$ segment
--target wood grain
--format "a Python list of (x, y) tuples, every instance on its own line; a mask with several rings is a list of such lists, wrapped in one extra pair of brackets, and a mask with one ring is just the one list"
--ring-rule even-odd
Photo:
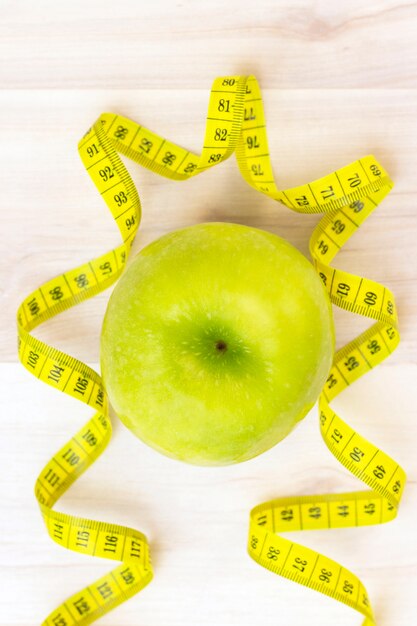
[[(362, 484), (346, 472), (330, 454), (320, 438), (317, 413), (314, 409), (287, 439), (272, 450), (248, 462), (222, 468), (202, 468), (183, 464), (159, 455), (136, 439), (120, 422), (114, 419), (115, 433), (108, 450), (69, 490), (55, 507), (61, 511), (138, 528), (148, 535), (156, 577), (142, 593), (102, 619), (102, 626), (147, 624), (157, 626), (182, 626), (191, 622), (199, 626), (251, 626), (255, 624), (274, 625), (278, 618), (288, 626), (318, 625), (360, 626), (362, 621), (355, 611), (313, 591), (276, 576), (256, 565), (247, 555), (246, 548), (249, 509), (270, 498), (289, 495), (349, 491), (362, 488)], [(2, 480), (0, 495), (4, 503), (0, 544), (1, 626), (23, 626), (39, 624), (60, 601), (111, 569), (111, 562), (65, 551), (48, 538), (33, 493), (34, 479), (48, 458), (88, 419), (89, 409), (37, 381), (18, 364), (0, 364), (0, 395), (14, 398), (7, 410), (7, 425), (0, 440), (0, 457), (12, 483)], [(412, 391), (417, 373), (415, 364), (378, 368), (345, 392), (334, 404), (347, 421), (405, 465), (410, 476), (398, 518), (390, 524), (373, 527), (287, 534), (293, 539), (322, 552), (344, 564), (363, 579), (377, 614), (377, 626), (409, 626), (414, 623), (417, 558), (415, 540), (416, 464), (415, 445), (417, 431)]]
[[(105, 206), (84, 170), (77, 153), (77, 140), (102, 111), (109, 110), (123, 114), (194, 151), (202, 149), (210, 80), (206, 90), (181, 90), (169, 93), (169, 107), (164, 102), (167, 96), (164, 90), (69, 91), (65, 90), (13, 90), (0, 93), (0, 103), (5, 112), (2, 131), (1, 172), (8, 173), (0, 190), (7, 249), (0, 272), (3, 319), (0, 329), (1, 360), (14, 362), (17, 358), (14, 335), (10, 331), (19, 301), (34, 288), (51, 277), (104, 252), (118, 243), (118, 234)], [(393, 363), (414, 361), (417, 355), (417, 326), (413, 323), (417, 304), (417, 293), (413, 286), (417, 276), (417, 225), (414, 200), (417, 188), (414, 172), (417, 133), (415, 127), (417, 90), (273, 90), (265, 88), (264, 96), (271, 155), (277, 182), (284, 188), (311, 181), (369, 153), (373, 153), (391, 174), (396, 186), (334, 262), (336, 266), (381, 281), (393, 290), (398, 302), (403, 343), (389, 361)], [(241, 177), (233, 156), (229, 161), (188, 181), (180, 183), (162, 178), (125, 160), (139, 191), (143, 207), (143, 219), (133, 253), (167, 231), (201, 221), (234, 221), (266, 229), (284, 237), (308, 255), (308, 238), (319, 217), (298, 215), (249, 187)], [(100, 327), (109, 291), (53, 320), (37, 331), (40, 336), (82, 359), (97, 360)], [(341, 346), (370, 323), (366, 320), (335, 310), (338, 342)]]
[[(89, 418), (89, 410), (33, 379), (16, 361), (15, 313), (20, 300), (42, 282), (118, 244), (117, 230), (82, 166), (77, 153), (78, 139), (103, 110), (121, 113), (198, 153), (202, 145), (209, 90), (214, 77), (224, 74), (256, 74), (263, 90), (271, 155), (277, 182), (284, 188), (310, 181), (371, 152), (389, 171), (396, 186), (334, 262), (335, 266), (382, 281), (393, 290), (398, 302), (402, 343), (392, 357), (338, 398), (334, 406), (351, 425), (398, 460), (408, 472), (408, 484), (398, 519), (386, 526), (297, 535), (292, 537), (342, 562), (363, 578), (376, 611), (378, 626), (408, 626), (414, 621), (417, 562), (415, 535), (417, 457), (415, 453), (417, 404), (414, 393), (417, 370), (416, 280), (417, 268), (416, 172), (417, 128), (417, 4), (412, 2), (341, 0), (334, 2), (298, 0), (227, 1), (100, 1), (2, 0), (0, 8), (0, 205), (2, 224), (0, 278), (0, 395), (2, 406), (0, 449), (4, 480), (0, 481), (0, 606), (0, 626), (35, 626), (60, 601), (110, 568), (108, 563), (62, 550), (47, 538), (33, 493), (34, 479), (52, 453)], [(228, 626), (324, 624), (359, 625), (362, 619), (347, 607), (260, 569), (246, 556), (248, 510), (258, 502), (277, 496), (361, 489), (361, 485), (338, 464), (320, 440), (315, 409), (283, 444), (250, 462), (218, 470), (184, 465), (160, 456), (137, 440), (115, 419), (115, 435), (109, 450), (71, 489), (57, 505), (60, 510), (137, 527), (149, 535), (156, 575), (152, 584), (137, 597), (102, 619), (101, 624), (181, 626), (185, 623)], [(245, 185), (234, 158), (182, 185), (163, 179), (124, 159), (138, 188), (144, 212), (134, 252), (169, 230), (202, 221), (233, 221), (255, 226), (282, 235), (307, 255), (309, 236), (318, 216), (299, 216)], [(110, 291), (57, 317), (35, 333), (48, 342), (97, 367), (101, 323)], [(345, 343), (370, 324), (367, 320), (335, 310), (338, 346)]]
[(207, 81), (214, 76), (233, 73), (252, 73), (262, 78), (270, 88), (302, 88), (319, 89), (348, 88), (408, 88), (417, 85), (417, 57), (415, 53), (415, 28), (417, 17), (417, 4), (411, 1), (379, 0), (355, 0), (334, 2), (299, 0), (292, 2), (265, 0), (261, 2), (210, 0), (190, 1), (155, 0), (151, 2), (119, 1), (116, 6), (112, 0), (72, 0), (64, 5), (47, 0), (38, 0), (35, 8), (30, 0), (4, 0), (0, 24), (0, 57), (3, 61), (0, 73), (0, 85), (9, 88), (96, 88), (207, 89)]

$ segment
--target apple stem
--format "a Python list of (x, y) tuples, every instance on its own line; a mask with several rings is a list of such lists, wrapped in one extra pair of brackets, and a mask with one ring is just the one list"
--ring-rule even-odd
[(226, 342), (222, 340), (218, 340), (215, 345), (216, 345), (216, 349), (220, 352), (226, 352), (227, 350), (227, 346)]

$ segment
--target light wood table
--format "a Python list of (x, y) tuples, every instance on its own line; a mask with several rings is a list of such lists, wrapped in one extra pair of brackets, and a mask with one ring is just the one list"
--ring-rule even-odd
[[(395, 292), (399, 308), (402, 342), (390, 359), (344, 393), (334, 404), (344, 418), (403, 465), (409, 478), (398, 520), (381, 527), (304, 533), (295, 539), (328, 554), (358, 574), (367, 586), (380, 626), (408, 626), (415, 622), (416, 557), (416, 416), (417, 293), (416, 289), (417, 5), (411, 2), (341, 0), (337, 2), (229, 1), (198, 2), (139, 1), (3, 2), (0, 6), (0, 204), (2, 221), (0, 367), (2, 409), (0, 451), (2, 462), (0, 560), (0, 626), (34, 626), (69, 595), (109, 569), (109, 563), (63, 550), (48, 539), (33, 493), (33, 481), (46, 461), (87, 419), (91, 411), (33, 379), (16, 360), (15, 313), (20, 300), (40, 283), (114, 246), (119, 240), (113, 223), (78, 159), (77, 140), (103, 110), (121, 113), (198, 153), (202, 144), (209, 91), (213, 77), (228, 74), (256, 74), (263, 90), (271, 154), (278, 184), (283, 188), (310, 181), (372, 152), (391, 174), (396, 187), (338, 257), (336, 266), (382, 281)], [(248, 515), (250, 507), (271, 497), (361, 489), (362, 485), (345, 471), (327, 451), (319, 435), (315, 409), (285, 442), (251, 462), (225, 468), (198, 468), (174, 462), (146, 447), (117, 422), (110, 448), (58, 503), (58, 510), (137, 527), (149, 536), (156, 577), (149, 588), (102, 619), (101, 624), (172, 626), (187, 624), (219, 626), (361, 624), (359, 614), (321, 595), (273, 575), (254, 564), (245, 553)], [(169, 230), (202, 221), (233, 221), (279, 233), (307, 254), (309, 234), (319, 217), (297, 215), (251, 189), (240, 177), (234, 158), (191, 180), (178, 185), (125, 161), (139, 189), (144, 213), (134, 252)], [(45, 324), (36, 334), (44, 340), (93, 365), (98, 365), (100, 325), (110, 292), (106, 292)], [(366, 327), (369, 321), (335, 310), (339, 347)]]

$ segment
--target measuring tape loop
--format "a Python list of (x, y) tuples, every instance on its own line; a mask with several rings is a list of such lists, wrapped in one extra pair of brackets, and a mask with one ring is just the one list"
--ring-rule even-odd
[(268, 147), (265, 118), (259, 84), (254, 76), (225, 76), (214, 79), (210, 95), (203, 148), (197, 155), (120, 115), (103, 113), (79, 142), (78, 150), (86, 170), (110, 211), (119, 229), (123, 243), (110, 251), (46, 282), (24, 299), (17, 312), (19, 358), (27, 370), (44, 382), (90, 406), (96, 413), (49, 461), (38, 476), (35, 492), (50, 538), (67, 549), (120, 562), (115, 569), (67, 599), (45, 619), (43, 626), (69, 626), (89, 624), (140, 591), (153, 577), (147, 539), (141, 532), (127, 527), (71, 516), (52, 509), (58, 499), (105, 449), (111, 437), (108, 400), (100, 375), (82, 362), (46, 344), (29, 333), (38, 325), (76, 304), (99, 293), (114, 283), (124, 270), (141, 218), (140, 197), (119, 153), (158, 174), (174, 180), (186, 180), (227, 159), (234, 153), (243, 178), (255, 189), (299, 213), (324, 213), (310, 238), (310, 254), (332, 303), (346, 310), (375, 320), (372, 326), (336, 353), (330, 373), (319, 398), (320, 431), (326, 445), (341, 464), (369, 487), (369, 491), (280, 498), (259, 505), (250, 512), (248, 552), (256, 562), (275, 573), (325, 594), (358, 610), (364, 617), (363, 626), (375, 626), (374, 617), (365, 587), (356, 575), (333, 560), (311, 549), (282, 537), (285, 531), (338, 528), (379, 524), (392, 520), (396, 515), (406, 479), (404, 471), (393, 459), (354, 430), (332, 410), (331, 401), (349, 385), (383, 361), (398, 346), (399, 338), (396, 306), (392, 292), (378, 282), (331, 267), (330, 262), (393, 187), (388, 174), (372, 155), (368, 155), (326, 176), (301, 186), (280, 191), (275, 182)]

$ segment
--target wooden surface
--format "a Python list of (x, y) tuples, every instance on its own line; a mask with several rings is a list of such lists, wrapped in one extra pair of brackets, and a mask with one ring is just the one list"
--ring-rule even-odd
[[(383, 527), (303, 534), (296, 539), (324, 552), (358, 573), (368, 588), (379, 626), (413, 624), (417, 567), (415, 534), (416, 500), (416, 402), (414, 396), (417, 368), (416, 216), (417, 4), (410, 2), (282, 2), (277, 0), (260, 2), (100, 2), (4, 1), (0, 3), (0, 206), (2, 221), (0, 363), (2, 411), (0, 450), (2, 462), (0, 560), (0, 626), (35, 626), (57, 603), (108, 569), (108, 563), (64, 551), (48, 540), (33, 494), (33, 481), (47, 459), (88, 418), (88, 410), (35, 380), (16, 362), (15, 312), (20, 300), (41, 282), (112, 247), (118, 241), (116, 229), (78, 159), (77, 140), (103, 110), (121, 113), (196, 152), (201, 146), (210, 85), (215, 76), (234, 73), (256, 74), (263, 89), (270, 147), (277, 181), (282, 188), (310, 181), (371, 152), (393, 176), (395, 188), (337, 259), (336, 266), (382, 281), (393, 290), (398, 301), (402, 342), (393, 357), (345, 392), (335, 405), (347, 421), (405, 466), (409, 480), (398, 520)], [(315, 409), (287, 440), (258, 459), (230, 468), (206, 469), (183, 465), (160, 456), (139, 442), (117, 421), (110, 449), (62, 499), (57, 509), (137, 527), (149, 535), (156, 574), (154, 582), (135, 598), (101, 620), (101, 624), (178, 626), (183, 623), (233, 625), (361, 624), (360, 617), (349, 608), (262, 570), (245, 555), (248, 512), (252, 506), (270, 497), (362, 488), (330, 455), (320, 439)], [(306, 254), (309, 234), (318, 217), (297, 215), (251, 189), (241, 178), (233, 157), (219, 167), (181, 184), (162, 179), (126, 161), (140, 192), (144, 213), (134, 252), (169, 230), (202, 221), (239, 221), (283, 235)], [(100, 326), (109, 291), (47, 323), (36, 335), (93, 365), (97, 363)], [(367, 321), (335, 310), (339, 346), (366, 327)]]

